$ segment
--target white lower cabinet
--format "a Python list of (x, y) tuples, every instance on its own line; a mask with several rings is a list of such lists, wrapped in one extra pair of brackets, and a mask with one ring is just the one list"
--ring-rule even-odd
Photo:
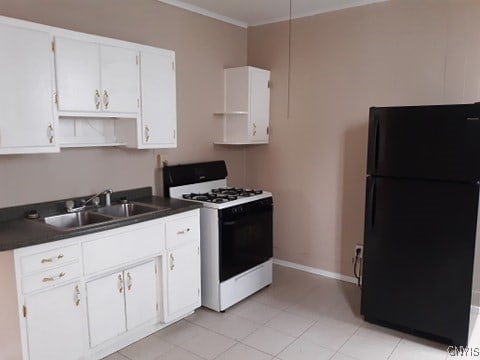
[(23, 360), (56, 360), (99, 359), (150, 334), (187, 315), (200, 306), (200, 256), (199, 252), (200, 234), (199, 209), (96, 233), (14, 250), (23, 356)]
[(201, 297), (200, 292), (200, 274), (197, 270), (200, 265), (200, 259), (199, 244), (196, 240), (195, 242), (188, 244), (167, 253), (168, 264), (167, 275), (167, 285), (168, 289), (167, 302), (166, 320), (172, 320), (200, 306)]
[[(84, 303), (80, 290), (81, 286), (79, 282), (75, 282), (66, 285), (62, 285), (56, 288), (31, 295), (25, 296), (25, 308), (28, 309), (25, 315), (28, 338), (28, 355), (30, 360), (51, 360), (78, 359), (83, 358), (84, 352), (84, 314), (83, 309)], [(24, 354), (25, 359), (28, 356)]]
[(90, 341), (90, 347), (94, 347), (129, 330), (156, 318), (157, 290), (157, 284), (155, 272), (155, 260), (147, 263), (91, 281), (86, 284), (88, 304), (88, 317)]

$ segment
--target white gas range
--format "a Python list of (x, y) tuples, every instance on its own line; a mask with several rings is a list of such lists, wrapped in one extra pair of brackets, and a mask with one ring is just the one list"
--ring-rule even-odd
[(164, 167), (163, 171), (165, 196), (204, 203), (201, 212), (202, 305), (217, 311), (222, 311), (266, 286), (272, 283), (273, 231), (272, 226), (273, 202), (272, 193), (255, 189), (232, 188), (227, 186), (227, 169), (224, 161), (208, 162)]

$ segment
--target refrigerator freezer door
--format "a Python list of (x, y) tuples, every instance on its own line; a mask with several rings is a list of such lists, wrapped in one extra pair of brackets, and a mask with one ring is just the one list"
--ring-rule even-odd
[(364, 250), (364, 267), (362, 293), (362, 313), (367, 321), (387, 325), (407, 331), (418, 331), (455, 345), (466, 345), (468, 337), (478, 199), (479, 190), (477, 184), (368, 177), (367, 184)]
[(437, 179), (467, 181), (480, 179), (480, 104), (470, 105), (448, 105), (370, 108), (368, 157), (367, 170), (369, 175), (415, 178), (424, 179)]

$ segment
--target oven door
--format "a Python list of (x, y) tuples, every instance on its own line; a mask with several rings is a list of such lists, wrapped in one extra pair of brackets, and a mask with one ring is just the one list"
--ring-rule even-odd
[(271, 197), (264, 199), (258, 200), (225, 209), (219, 210), (219, 258), (220, 262), (219, 266), (221, 282), (229, 279), (270, 259), (273, 255), (273, 223), (272, 219), (273, 211), (273, 202)]

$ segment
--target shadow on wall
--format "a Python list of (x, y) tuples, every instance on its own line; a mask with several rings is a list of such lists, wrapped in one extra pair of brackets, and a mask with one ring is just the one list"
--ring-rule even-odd
[(342, 274), (348, 274), (353, 276), (353, 265), (351, 260), (354, 254), (355, 244), (363, 244), (364, 214), (365, 199), (366, 163), (368, 135), (368, 122), (364, 121), (361, 125), (357, 125), (347, 128), (344, 134), (343, 155), (343, 173), (341, 177), (343, 180), (340, 222), (341, 220), (340, 237), (341, 241), (340, 248), (342, 262), (340, 270)]

